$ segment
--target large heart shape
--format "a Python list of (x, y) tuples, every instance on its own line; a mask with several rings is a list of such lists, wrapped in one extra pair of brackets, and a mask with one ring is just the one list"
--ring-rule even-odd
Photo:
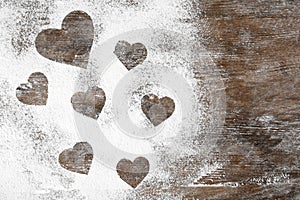
[(172, 115), (175, 109), (175, 105), (174, 101), (170, 98), (168, 97), (164, 97), (159, 99), (156, 95), (152, 94), (150, 94), (144, 96), (141, 101), (141, 107), (143, 112), (150, 121), (154, 126), (157, 126), (168, 118)]
[(62, 29), (50, 29), (44, 30), (38, 34), (35, 41), (35, 45), (38, 52), (43, 56), (49, 59), (57, 62), (70, 64), (76, 66), (86, 68), (88, 60), (88, 55), (92, 46), (94, 35), (94, 29), (92, 20), (90, 16), (86, 13), (82, 11), (73, 11), (67, 15), (64, 19), (62, 23)]
[(62, 167), (70, 171), (82, 174), (88, 174), (92, 163), (93, 157), (93, 151), (91, 145), (86, 142), (79, 142), (81, 143), (76, 143), (73, 148), (67, 149), (60, 153), (59, 158), (59, 162)]
[(98, 119), (99, 115), (101, 112), (105, 104), (106, 99), (105, 92), (100, 88), (96, 86), (94, 86), (86, 91), (85, 93), (83, 92), (78, 92), (73, 95), (71, 99), (71, 102), (73, 106), (74, 110), (86, 116), (90, 117), (94, 119)]
[(47, 78), (43, 73), (39, 72), (35, 72), (30, 75), (28, 79), (28, 83), (21, 84), (16, 90), (16, 96), (19, 101), (25, 104), (32, 105), (46, 105), (48, 97), (48, 82)]
[(122, 180), (134, 188), (136, 188), (143, 180), (147, 175), (149, 172), (149, 163), (147, 159), (143, 157), (138, 157), (132, 163), (130, 160), (124, 159), (118, 162), (116, 169), (118, 174)]
[(127, 69), (130, 70), (142, 63), (143, 63), (147, 56), (147, 50), (145, 46), (143, 44), (139, 43), (131, 44), (125, 41), (119, 41), (116, 46), (114, 52), (114, 53)]

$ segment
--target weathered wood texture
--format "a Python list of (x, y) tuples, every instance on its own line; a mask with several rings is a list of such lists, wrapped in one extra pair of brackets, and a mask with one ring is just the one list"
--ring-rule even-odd
[(71, 102), (74, 110), (86, 116), (90, 117), (94, 119), (98, 119), (99, 115), (101, 112), (105, 104), (106, 98), (105, 92), (100, 88), (96, 86), (94, 86), (86, 91), (85, 93), (83, 92), (78, 92), (73, 95), (71, 99)]
[(76, 143), (73, 148), (67, 149), (60, 153), (59, 158), (59, 162), (62, 167), (70, 171), (82, 174), (88, 174), (92, 163), (93, 157), (93, 152), (92, 148), (90, 144), (86, 142), (79, 142), (81, 143)]
[(92, 20), (90, 16), (86, 13), (82, 11), (73, 11), (66, 16), (63, 21), (61, 29), (47, 29), (40, 32), (36, 38), (35, 43), (36, 48), (39, 53), (45, 57), (49, 59), (57, 62), (64, 63), (80, 67), (85, 68), (88, 62), (89, 54), (93, 43), (94, 33), (94, 29)]
[(16, 92), (16, 96), (20, 102), (30, 105), (46, 105), (48, 97), (48, 80), (46, 76), (43, 73), (39, 72), (35, 72), (30, 75), (28, 79), (28, 83), (24, 83), (17, 87)]
[(142, 157), (137, 157), (133, 162), (127, 159), (123, 159), (118, 162), (116, 169), (121, 179), (127, 183), (134, 188), (136, 188), (143, 180), (147, 175), (149, 171), (149, 162), (146, 158)]
[[(183, 193), (186, 199), (300, 199), (300, 138), (300, 8), (300, 1), (286, 0), (266, 1), (240, 0), (211, 0), (195, 1), (187, 0), (187, 4), (192, 5), (193, 9), (192, 13), (193, 19), (182, 19), (187, 23), (199, 25), (199, 39), (212, 54), (214, 61), (222, 71), (226, 89), (226, 99), (227, 105), (225, 126), (222, 133), (219, 137), (218, 147), (212, 159), (224, 163), (222, 168), (194, 182), (196, 187), (180, 187), (168, 188), (174, 193)], [(60, 62), (76, 65), (73, 61), (75, 55), (89, 54), (92, 33), (88, 32), (81, 35), (89, 34), (88, 42), (77, 44), (84, 49), (77, 53), (71, 48), (67, 48), (64, 56), (54, 54), (49, 56), (50, 49), (44, 47), (43, 35), (37, 38), (36, 43), (37, 49), (43, 52), (50, 59)], [(156, 191), (152, 188), (142, 191), (150, 196), (155, 195)], [(62, 29), (55, 33), (64, 34), (64, 22)], [(126, 167), (131, 168), (133, 164), (125, 161)], [(131, 182), (133, 188), (141, 181)], [(134, 176), (126, 178), (121, 174), (128, 183)], [(73, 36), (71, 35), (71, 46), (74, 46)], [(129, 70), (133, 66), (127, 66)], [(88, 173), (85, 169), (82, 173)], [(188, 172), (182, 171), (182, 175)], [(202, 24), (206, 24), (205, 29)], [(146, 164), (146, 173), (148, 169)]]
[(211, 51), (215, 61), (223, 72), (226, 88), (227, 106), (225, 127), (219, 142), (219, 149), (216, 155), (216, 159), (225, 163), (225, 167), (195, 182), (196, 185), (201, 183), (211, 185), (221, 183), (238, 183), (238, 187), (217, 187), (181, 188), (180, 191), (185, 191), (187, 199), (300, 199), (300, 177), (299, 162), (300, 152), (299, 148), (300, 140), (300, 13), (300, 1), (253, 1), (249, 0), (239, 1), (219, 0), (209, 1), (205, 0), (194, 3), (194, 17), (192, 23), (203, 25), (203, 21), (207, 22), (206, 29), (199, 25), (199, 36), (205, 38), (204, 43), (205, 47)]

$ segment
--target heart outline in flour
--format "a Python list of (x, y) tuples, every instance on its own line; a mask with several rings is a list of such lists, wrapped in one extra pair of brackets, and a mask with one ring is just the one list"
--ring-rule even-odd
[(58, 161), (61, 166), (65, 169), (69, 171), (81, 174), (84, 174), (88, 175), (92, 163), (93, 157), (93, 152), (92, 148), (90, 144), (86, 142), (79, 142), (74, 145), (73, 148), (67, 149), (61, 152), (59, 155)]
[(30, 75), (28, 79), (28, 83), (24, 83), (17, 87), (16, 90), (16, 96), (19, 101), (25, 104), (30, 105), (45, 105), (47, 104), (48, 94), (48, 80), (46, 76), (43, 73), (39, 72), (35, 72)]
[(166, 120), (174, 113), (175, 109), (175, 105), (174, 100), (168, 97), (158, 98), (159, 97), (153, 94), (149, 94), (144, 96), (143, 97), (141, 101), (141, 107), (143, 112), (146, 116), (149, 121), (155, 126), (157, 126)]
[(127, 159), (123, 159), (118, 162), (116, 169), (118, 174), (121, 179), (132, 187), (135, 188), (141, 183), (148, 174), (149, 172), (150, 166), (149, 162), (146, 158), (142, 157), (137, 157), (133, 162)]
[(125, 41), (118, 41), (118, 43), (116, 44), (114, 52), (113, 52), (118, 58), (121, 62), (127, 69), (129, 71), (136, 67), (138, 65), (142, 64), (145, 60), (147, 57), (147, 50), (145, 46), (141, 43), (137, 43), (131, 44)]
[(85, 92), (78, 92), (73, 95), (71, 99), (71, 101), (73, 108), (76, 112), (80, 113), (88, 117), (90, 117), (97, 120), (104, 106), (106, 101), (106, 97), (105, 93), (103, 89), (96, 86), (93, 86), (93, 87), (89, 89)]
[(88, 55), (91, 49), (93, 43), (94, 35), (94, 28), (92, 20), (90, 16), (86, 13), (82, 11), (76, 10), (68, 14), (63, 20), (62, 24), (61, 29), (47, 29), (40, 32), (37, 36), (35, 40), (35, 45), (38, 53), (44, 57), (56, 62), (68, 64), (79, 67), (86, 68), (88, 60)]

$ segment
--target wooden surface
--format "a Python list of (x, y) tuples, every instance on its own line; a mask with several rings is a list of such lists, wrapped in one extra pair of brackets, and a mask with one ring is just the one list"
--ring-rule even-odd
[(73, 11), (66, 16), (63, 20), (61, 29), (54, 29), (52, 28), (44, 30), (37, 35), (35, 42), (36, 50), (43, 56), (49, 59), (57, 62), (64, 63), (80, 67), (85, 68), (88, 62), (89, 54), (93, 43), (94, 35), (94, 29), (92, 20), (90, 16), (86, 13), (82, 11)]
[[(181, 194), (187, 199), (300, 199), (300, 109), (300, 0), (278, 0), (270, 1), (236, 0), (232, 1), (212, 0), (192, 1), (188, 0), (187, 4), (192, 6), (191, 14), (193, 19), (182, 19), (183, 22), (189, 23), (199, 28), (199, 37), (205, 48), (211, 52), (214, 60), (221, 72), (225, 81), (227, 109), (225, 126), (222, 133), (218, 138), (218, 147), (212, 156), (212, 160), (224, 163), (223, 167), (194, 182), (193, 187), (181, 187), (176, 184), (165, 190), (174, 194)], [(88, 31), (81, 34), (83, 39), (88, 34), (87, 41), (83, 40), (78, 44), (79, 50), (75, 52), (71, 47), (64, 49), (63, 55), (59, 54), (49, 54), (48, 44), (43, 36), (49, 36), (46, 31), (36, 39), (37, 50), (49, 59), (82, 67), (84, 66), (75, 62), (75, 55), (81, 55), (86, 64), (93, 36), (92, 32)], [(61, 36), (63, 42), (69, 42), (70, 46), (74, 47), (74, 39), (72, 34), (69, 36), (61, 35), (64, 31), (64, 22), (61, 30), (52, 31), (50, 36), (57, 34)], [(164, 191), (162, 188), (157, 191), (152, 188), (148, 189), (142, 188), (140, 192), (147, 196), (152, 197)], [(134, 188), (141, 181), (136, 179), (131, 184)], [(133, 163), (128, 161), (125, 168), (132, 168)], [(119, 172), (127, 182), (136, 177), (125, 177)], [(183, 170), (178, 175), (188, 173)], [(73, 32), (77, 38), (79, 32)], [(88, 170), (84, 170), (80, 173), (88, 173)], [(91, 160), (87, 164), (89, 169)], [(129, 43), (126, 48), (131, 48)], [(59, 46), (61, 41), (57, 40)], [(147, 53), (144, 49), (143, 55)], [(67, 19), (72, 21), (72, 17)], [(92, 28), (92, 24), (87, 24)]]
[[(226, 166), (199, 180), (194, 184), (205, 184), (212, 185), (220, 183), (238, 183), (238, 187), (219, 187), (181, 188), (189, 199), (197, 198), (202, 199), (300, 199), (300, 165), (299, 161), (300, 153), (299, 145), (300, 129), (300, 14), (300, 1), (224, 1), (220, 0), (208, 1), (193, 3), (195, 17), (192, 22), (202, 24), (205, 19), (208, 24), (206, 29), (199, 29), (199, 35), (205, 38), (205, 47), (213, 52), (214, 60), (223, 71), (226, 87), (227, 107), (225, 128), (219, 142), (219, 149), (216, 155), (216, 159), (226, 162)], [(205, 10), (198, 12), (200, 7)], [(274, 179), (280, 177), (278, 181)]]

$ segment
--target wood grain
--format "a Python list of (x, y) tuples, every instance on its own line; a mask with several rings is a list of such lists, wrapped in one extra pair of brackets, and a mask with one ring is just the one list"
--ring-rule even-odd
[(175, 104), (172, 98), (166, 97), (159, 98), (159, 97), (153, 94), (148, 94), (143, 97), (141, 101), (141, 108), (142, 110), (145, 115), (154, 126), (157, 126), (163, 122), (170, 117), (173, 113), (175, 109)]
[(39, 72), (35, 72), (30, 75), (28, 79), (28, 83), (22, 83), (16, 90), (16, 96), (19, 101), (25, 104), (30, 105), (45, 105), (47, 104), (48, 94), (48, 80), (46, 76), (43, 73)]
[(142, 157), (137, 157), (133, 162), (127, 159), (123, 159), (119, 161), (116, 168), (117, 172), (121, 179), (134, 188), (136, 188), (143, 180), (147, 175), (149, 172), (149, 167), (150, 169), (149, 162), (146, 158)]
[(104, 90), (96, 86), (94, 86), (90, 88), (85, 92), (78, 92), (73, 95), (71, 99), (71, 102), (74, 110), (86, 116), (90, 117), (94, 119), (98, 119), (99, 115), (101, 112), (105, 104), (106, 100), (106, 96)]
[(142, 64), (147, 57), (147, 50), (145, 46), (141, 43), (139, 43), (131, 44), (125, 41), (119, 41), (116, 45), (114, 53), (118, 58), (124, 65), (128, 70), (130, 70), (137, 66), (137, 65)]
[(35, 41), (35, 45), (38, 52), (43, 56), (49, 59), (57, 62), (64, 63), (84, 68), (86, 68), (88, 63), (89, 53), (93, 43), (94, 35), (94, 28), (92, 20), (90, 16), (86, 13), (82, 11), (72, 11), (63, 20), (61, 29), (48, 29), (44, 30), (38, 34)]
[(86, 142), (79, 142), (74, 145), (73, 148), (67, 149), (60, 153), (58, 160), (60, 165), (64, 168), (70, 171), (82, 174), (84, 174), (88, 175), (92, 163), (93, 157), (93, 150), (90, 144)]
[[(189, 22), (199, 26), (199, 37), (204, 38), (204, 46), (212, 52), (214, 60), (223, 71), (223, 76), (226, 80), (226, 90), (227, 104), (225, 129), (218, 142), (219, 146), (216, 159), (227, 164), (224, 167), (196, 181), (194, 185), (205, 184), (201, 188), (180, 188), (179, 191), (185, 193), (186, 199), (300, 199), (299, 145), (300, 121), (300, 45), (299, 39), (300, 33), (300, 1), (229, 1), (221, 0), (205, 1), (193, 3), (195, 17)], [(221, 183), (238, 183), (238, 187), (210, 187)], [(200, 26), (204, 19), (208, 22), (207, 28), (203, 30)], [(271, 177), (286, 177), (276, 181)]]
[[(218, 136), (218, 147), (211, 159), (223, 163), (223, 167), (195, 181), (193, 187), (179, 186), (175, 184), (167, 189), (157, 189), (153, 187), (141, 189), (144, 195), (154, 198), (156, 194), (166, 191), (176, 194), (182, 194), (185, 199), (300, 199), (300, 142), (299, 138), (300, 130), (300, 16), (300, 1), (294, 0), (255, 1), (251, 0), (207, 0), (197, 1), (187, 0), (187, 4), (191, 5), (192, 9), (191, 14), (193, 19), (182, 19), (182, 21), (196, 26), (199, 30), (198, 35), (205, 48), (210, 51), (215, 62), (219, 68), (225, 81), (227, 106), (226, 113), (226, 121), (222, 134)], [(171, 163), (179, 166), (180, 171), (176, 171), (175, 179), (188, 173), (184, 162), (178, 161), (178, 163)], [(186, 158), (192, 166), (197, 166), (197, 158)], [(70, 59), (62, 60), (60, 56), (58, 62), (73, 63), (73, 53)], [(45, 49), (42, 39), (38, 41), (37, 48)], [(138, 64), (145, 59), (146, 51), (143, 51)], [(132, 187), (136, 187), (137, 182), (131, 182)], [(90, 50), (91, 42), (89, 45), (84, 50)], [(87, 39), (91, 40), (92, 32)], [(66, 51), (72, 50), (69, 45)], [(131, 64), (128, 69), (135, 67)], [(71, 42), (66, 40), (62, 42)]]

